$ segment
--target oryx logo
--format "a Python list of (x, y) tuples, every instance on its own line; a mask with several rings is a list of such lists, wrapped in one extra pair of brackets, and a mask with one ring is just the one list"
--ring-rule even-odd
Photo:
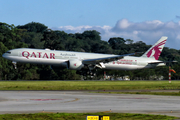
[(157, 61), (161, 53), (162, 49), (160, 46), (164, 45), (166, 42), (166, 40), (163, 41), (154, 46), (146, 55), (148, 57), (154, 56), (154, 57)]
[(76, 63), (73, 65), (76, 66)]

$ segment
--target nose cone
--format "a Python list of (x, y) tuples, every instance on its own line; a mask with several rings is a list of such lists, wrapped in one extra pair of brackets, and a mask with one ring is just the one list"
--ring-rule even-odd
[(8, 59), (9, 55), (8, 53), (5, 53), (1, 56), (4, 58)]
[(10, 50), (6, 52), (2, 55), (2, 57), (7, 59), (10, 60), (11, 60), (12, 56), (12, 51)]
[(1, 56), (4, 58), (5, 58), (5, 54), (7, 53), (5, 53)]

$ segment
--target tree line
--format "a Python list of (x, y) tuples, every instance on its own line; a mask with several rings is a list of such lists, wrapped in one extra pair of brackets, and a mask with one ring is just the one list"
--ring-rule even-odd
[[(78, 74), (78, 72), (74, 70), (60, 69), (55, 70), (50, 68), (50, 66), (46, 65), (27, 64), (19, 63), (17, 65), (17, 69), (14, 69), (12, 62), (3, 58), (2, 55), (4, 53), (8, 50), (16, 48), (32, 48), (43, 49), (48, 48), (54, 50), (54, 49), (59, 50), (73, 51), (86, 52), (96, 53), (113, 54), (125, 54), (137, 52), (144, 52), (152, 46), (140, 41), (136, 42), (130, 39), (125, 39), (121, 37), (115, 37), (111, 38), (107, 41), (102, 40), (99, 32), (95, 30), (84, 31), (83, 33), (74, 33), (76, 34), (69, 33), (69, 34), (63, 31), (55, 30), (48, 29), (48, 27), (41, 23), (35, 22), (28, 23), (24, 25), (20, 25), (16, 26), (5, 23), (0, 22), (0, 62), (1, 60), (0, 69), (0, 80), (78, 80), (82, 78), (82, 76)], [(106, 70), (98, 69), (96, 72), (96, 77), (86, 76), (86, 79), (98, 79), (96, 80), (102, 79), (105, 70), (107, 75), (114, 76), (114, 78), (127, 75), (130, 76), (131, 81), (136, 79), (147, 80), (156, 79), (157, 76), (164, 76), (164, 79), (168, 79), (168, 73), (169, 65), (177, 72), (172, 75), (172, 79), (180, 79), (180, 72), (179, 68), (180, 66), (180, 62), (174, 64), (168, 64), (167, 66), (162, 67), (158, 67), (154, 69), (148, 69), (128, 71), (118, 70)], [(167, 61), (173, 58), (177, 61), (180, 61), (180, 50), (173, 49), (167, 48), (169, 47), (164, 47), (162, 54), (161, 52), (160, 60)]]

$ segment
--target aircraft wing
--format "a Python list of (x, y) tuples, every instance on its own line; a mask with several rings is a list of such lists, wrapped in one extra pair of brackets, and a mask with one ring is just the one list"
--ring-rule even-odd
[(120, 59), (124, 57), (124, 56), (128, 56), (138, 54), (136, 53), (131, 53), (131, 54), (117, 55), (110, 57), (99, 58), (91, 59), (86, 59), (81, 62), (84, 64), (93, 64), (102, 63), (106, 63)]

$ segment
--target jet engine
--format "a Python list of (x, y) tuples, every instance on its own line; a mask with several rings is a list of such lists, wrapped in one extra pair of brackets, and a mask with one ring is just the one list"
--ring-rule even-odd
[(82, 61), (77, 59), (71, 59), (73, 60), (69, 60), (68, 64), (68, 68), (72, 70), (79, 70), (84, 67), (84, 64), (82, 64)]

